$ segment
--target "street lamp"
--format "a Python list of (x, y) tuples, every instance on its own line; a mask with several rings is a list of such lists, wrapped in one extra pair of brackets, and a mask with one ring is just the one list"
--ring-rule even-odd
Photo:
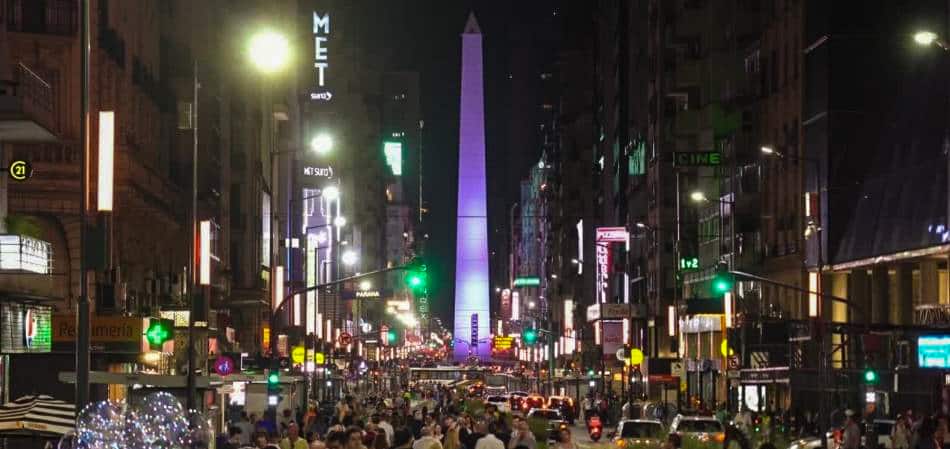
[(708, 201), (708, 199), (704, 193), (700, 191), (694, 191), (690, 193), (690, 199), (695, 202), (704, 202)]
[(765, 145), (760, 147), (760, 150), (762, 154), (767, 155), (772, 155), (777, 153), (775, 149), (774, 148), (770, 146)]
[(339, 198), (340, 193), (338, 187), (334, 186), (328, 186), (322, 190), (322, 194), (324, 198), (330, 201), (334, 201)]
[(288, 64), (290, 57), (290, 47), (288, 39), (283, 35), (277, 32), (269, 30), (265, 30), (257, 33), (251, 38), (248, 49), (249, 59), (261, 72), (270, 74), (281, 70)]
[(341, 260), (345, 265), (350, 266), (356, 264), (358, 260), (358, 256), (355, 251), (349, 250), (343, 252), (341, 256)]
[(334, 144), (333, 137), (326, 133), (321, 133), (312, 138), (310, 144), (311, 150), (320, 155), (325, 155), (332, 151)]
[(368, 280), (363, 280), (365, 281), (361, 281), (359, 285), (359, 289), (362, 291), (369, 291), (372, 287), (372, 283)]
[(345, 226), (347, 222), (346, 218), (341, 215), (334, 218), (334, 225), (338, 227), (338, 228), (343, 227)]
[(945, 42), (935, 33), (931, 31), (926, 30), (917, 31), (913, 36), (914, 41), (921, 46), (927, 46), (936, 45), (941, 48), (945, 50), (950, 50)]

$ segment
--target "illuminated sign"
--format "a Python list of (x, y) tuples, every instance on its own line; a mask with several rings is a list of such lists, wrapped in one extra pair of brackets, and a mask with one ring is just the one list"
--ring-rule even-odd
[(384, 142), (384, 153), (387, 165), (390, 167), (394, 176), (402, 176), (402, 142)]
[(918, 363), (920, 368), (950, 368), (950, 335), (936, 335), (934, 336), (922, 336), (918, 337)]
[(12, 162), (8, 168), (8, 172), (11, 178), (12, 179), (19, 182), (25, 181), (31, 177), (33, 173), (33, 168), (29, 162), (22, 160), (17, 160)]
[(314, 65), (317, 89), (310, 96), (312, 100), (330, 101), (333, 95), (326, 87), (326, 77), (329, 66), (328, 49), (327, 45), (329, 41), (330, 29), (330, 17), (329, 13), (320, 14), (314, 10), (312, 17), (313, 24), (314, 52)]
[(610, 243), (621, 242), (627, 243), (629, 235), (625, 227), (601, 227), (596, 229), (595, 240), (595, 258), (596, 264), (595, 283), (595, 290), (597, 301), (602, 303), (607, 301), (608, 293), (608, 285), (611, 262), (611, 252)]
[(330, 166), (322, 167), (308, 166), (304, 166), (303, 169), (303, 175), (309, 177), (321, 177), (331, 179), (333, 178), (333, 168)]
[(722, 162), (722, 155), (718, 152), (674, 152), (674, 166), (679, 167), (691, 167), (714, 166), (720, 166)]
[(499, 351), (509, 350), (513, 348), (514, 337), (510, 336), (495, 336), (493, 339), (493, 348)]
[(477, 313), (471, 315), (471, 336), (470, 341), (472, 348), (477, 347), (478, 343), (478, 335), (479, 337), (478, 328), (479, 319)]
[(518, 287), (535, 286), (540, 286), (540, 278), (535, 276), (528, 276), (526, 277), (519, 277), (514, 280), (514, 286)]
[(699, 269), (699, 262), (698, 258), (694, 257), (685, 257), (680, 259), (679, 266), (681, 270), (690, 270)]
[(355, 297), (358, 298), (378, 298), (382, 296), (378, 290), (371, 290), (369, 291), (359, 291), (355, 292)]
[(50, 243), (29, 237), (16, 235), (0, 235), (0, 270), (16, 270), (42, 274), (50, 274), (52, 249)]
[(5, 353), (38, 353), (51, 352), (51, 309), (47, 307), (13, 303), (0, 305), (0, 329), (4, 329), (0, 336), (0, 348)]

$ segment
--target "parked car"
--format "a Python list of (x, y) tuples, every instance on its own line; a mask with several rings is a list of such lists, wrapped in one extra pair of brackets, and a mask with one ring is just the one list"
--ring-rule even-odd
[(613, 438), (614, 445), (620, 448), (624, 448), (631, 445), (635, 445), (660, 446), (664, 441), (666, 434), (663, 424), (656, 420), (631, 419), (620, 421)]
[(714, 418), (709, 416), (691, 416), (677, 415), (671, 424), (669, 433), (679, 435), (682, 437), (693, 437), (702, 442), (716, 442), (720, 443), (724, 442), (725, 438), (724, 428), (720, 422)]

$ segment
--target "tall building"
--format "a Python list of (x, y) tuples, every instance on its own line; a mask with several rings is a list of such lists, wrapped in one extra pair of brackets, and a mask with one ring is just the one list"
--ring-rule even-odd
[(486, 172), (482, 35), (473, 12), (470, 14), (462, 35), (461, 97), (460, 108), (458, 196), (456, 248), (454, 347), (455, 360), (462, 361), (474, 356), (485, 359), (490, 356), (489, 329), (489, 274), (488, 269)]

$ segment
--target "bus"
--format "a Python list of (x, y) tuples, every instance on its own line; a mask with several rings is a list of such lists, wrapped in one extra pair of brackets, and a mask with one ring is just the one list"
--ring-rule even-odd
[(484, 381), (489, 370), (486, 368), (478, 368), (459, 366), (439, 366), (435, 367), (409, 367), (410, 376), (409, 386), (414, 387), (426, 385), (437, 385), (449, 387), (455, 386), (466, 381)]
[(504, 388), (505, 393), (516, 391), (528, 391), (530, 387), (530, 382), (524, 378), (507, 373), (490, 373), (485, 376), (485, 381), (486, 389), (490, 389), (492, 391), (497, 388)]

